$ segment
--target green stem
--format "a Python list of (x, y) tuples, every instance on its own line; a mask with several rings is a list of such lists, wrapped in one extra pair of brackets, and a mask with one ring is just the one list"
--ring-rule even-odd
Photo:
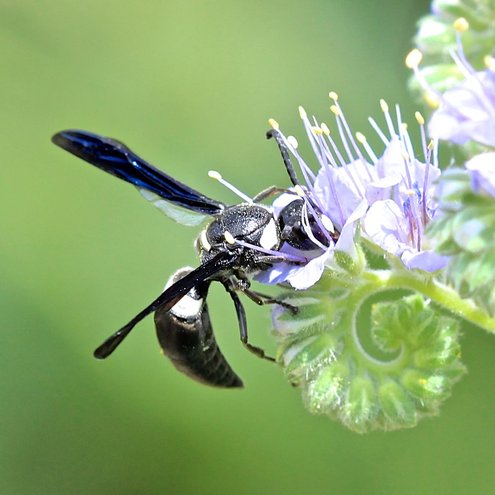
[(363, 273), (363, 278), (371, 283), (379, 285), (384, 289), (396, 289), (401, 288), (419, 292), (455, 315), (460, 317), (484, 329), (490, 333), (495, 334), (495, 318), (490, 317), (487, 313), (480, 308), (470, 299), (463, 298), (455, 291), (451, 288), (445, 285), (440, 283), (432, 278), (422, 277), (411, 271), (389, 272), (391, 271), (370, 271)]

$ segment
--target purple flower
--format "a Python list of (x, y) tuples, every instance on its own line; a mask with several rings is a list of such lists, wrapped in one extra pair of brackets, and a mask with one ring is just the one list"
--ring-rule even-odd
[(406, 59), (406, 65), (413, 70), (418, 81), (426, 92), (428, 97), (438, 108), (432, 115), (428, 127), (429, 135), (435, 139), (444, 140), (461, 145), (469, 141), (475, 141), (484, 145), (495, 146), (495, 61), (490, 57), (485, 58), (486, 69), (482, 71), (476, 71), (465, 57), (461, 40), (461, 34), (468, 29), (467, 21), (461, 18), (454, 23), (457, 33), (457, 49), (451, 52), (451, 56), (464, 78), (442, 94), (434, 90), (427, 82), (419, 70), (422, 54), (417, 50), (412, 50)]
[(477, 155), (468, 161), (465, 166), (471, 178), (472, 189), (477, 193), (483, 193), (495, 197), (495, 152), (490, 152), (488, 153), (484, 153)]
[[(297, 141), (292, 137), (286, 137), (279, 131), (277, 122), (272, 123), (297, 162), (305, 180), (304, 187), (294, 188), (283, 194), (273, 203), (275, 217), (279, 215), (284, 206), (302, 197), (307, 204), (306, 215), (314, 208), (319, 214), (329, 236), (327, 245), (315, 242), (319, 247), (309, 254), (284, 245), (280, 251), (309, 260), (303, 265), (280, 263), (260, 276), (259, 280), (266, 283), (289, 282), (295, 289), (306, 289), (318, 281), (327, 266), (336, 268), (335, 251), (342, 251), (356, 259), (355, 233), (357, 225), (361, 225), (361, 235), (370, 243), (387, 253), (400, 259), (406, 268), (433, 271), (445, 267), (447, 259), (431, 251), (423, 234), (426, 226), (435, 214), (436, 204), (433, 198), (434, 182), (441, 174), (436, 162), (436, 143), (427, 146), (422, 117), (417, 113), (417, 119), (421, 126), (424, 162), (416, 159), (411, 140), (401, 119), (400, 110), (396, 106), (396, 122), (392, 119), (385, 101), (381, 102), (387, 130), (383, 131), (374, 120), (370, 119), (370, 123), (386, 147), (380, 157), (376, 154), (361, 133), (353, 135), (340, 106), (335, 93), (329, 93), (334, 103), (331, 108), (335, 116), (340, 145), (335, 141), (326, 124), (318, 122), (314, 116), (310, 119), (301, 107), (300, 114), (319, 169), (315, 175), (298, 151)], [(309, 237), (313, 235), (309, 226), (305, 231)], [(307, 217), (303, 224), (310, 225)]]
[(428, 127), (430, 135), (435, 138), (461, 145), (471, 140), (489, 146), (495, 146), (495, 74), (491, 69), (470, 74), (461, 82), (441, 95), (439, 108), (432, 115)]

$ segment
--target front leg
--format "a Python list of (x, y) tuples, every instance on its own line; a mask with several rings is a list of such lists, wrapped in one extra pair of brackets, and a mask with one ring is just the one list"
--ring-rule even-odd
[(276, 304), (281, 306), (291, 311), (293, 315), (298, 314), (299, 308), (280, 299), (274, 298), (268, 295), (260, 293), (256, 291), (253, 291), (248, 288), (243, 290), (243, 293), (258, 305), (272, 304)]
[(239, 325), (240, 335), (241, 341), (248, 350), (259, 357), (270, 361), (275, 362), (274, 358), (266, 355), (265, 351), (259, 347), (253, 345), (248, 342), (247, 320), (245, 310), (235, 290), (245, 291), (250, 289), (244, 289), (241, 287), (235, 287), (231, 284), (224, 283), (223, 285), (233, 300)]

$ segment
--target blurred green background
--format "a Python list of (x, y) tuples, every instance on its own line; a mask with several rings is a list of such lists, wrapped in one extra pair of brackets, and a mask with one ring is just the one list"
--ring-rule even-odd
[[(359, 436), (324, 418), (306, 414), (297, 391), (289, 387), (279, 369), (248, 354), (239, 343), (234, 311), (221, 288), (212, 289), (210, 306), (216, 333), (226, 355), (247, 384), (244, 391), (207, 389), (181, 375), (159, 354), (151, 319), (147, 318), (111, 359), (100, 363), (92, 358), (92, 349), (157, 295), (171, 272), (180, 266), (197, 263), (192, 243), (196, 230), (175, 224), (140, 198), (133, 188), (96, 170), (50, 144), (50, 135), (64, 128), (81, 128), (116, 137), (184, 182), (226, 202), (236, 199), (205, 173), (215, 168), (250, 195), (271, 184), (288, 183), (274, 143), (264, 140), (268, 117), (276, 117), (288, 134), (303, 135), (296, 108), (300, 104), (328, 121), (328, 90), (337, 91), (355, 129), (367, 130), (366, 116), (379, 116), (378, 98), (401, 103), (405, 119), (412, 123), (415, 106), (406, 92), (407, 70), (402, 66), (418, 18), (428, 11), (428, 2), (415, 0), (273, 2), (249, 1), (96, 1), (0, 0), (1, 220), (0, 296), (1, 342), (0, 493), (10, 495), (332, 493), (342, 495), (361, 493), (409, 495), (493, 493), (495, 485), (493, 462), (495, 393), (493, 379), (495, 342), (479, 331), (465, 327), (464, 360), (471, 371), (455, 388), (441, 415), (407, 431)], [(268, 310), (247, 305), (252, 341), (273, 351)]]

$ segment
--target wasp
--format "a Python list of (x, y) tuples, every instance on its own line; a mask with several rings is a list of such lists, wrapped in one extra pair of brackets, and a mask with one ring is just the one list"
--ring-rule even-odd
[[(282, 252), (281, 248), (286, 244), (302, 252), (318, 249), (311, 237), (327, 243), (328, 233), (322, 234), (316, 205), (312, 206), (304, 228), (302, 220), (305, 199), (301, 198), (291, 202), (275, 217), (271, 207), (261, 203), (267, 196), (288, 190), (274, 187), (264, 190), (252, 199), (237, 191), (244, 200), (241, 204), (228, 205), (208, 197), (154, 167), (118, 140), (81, 130), (64, 130), (54, 135), (51, 141), (58, 146), (102, 170), (137, 187), (146, 199), (150, 200), (175, 219), (185, 224), (198, 224), (209, 217), (208, 221), (194, 243), (201, 263), (195, 268), (187, 267), (177, 270), (172, 276), (161, 294), (127, 323), (108, 338), (93, 352), (97, 359), (105, 359), (121, 344), (137, 323), (153, 312), (158, 341), (163, 351), (177, 369), (195, 380), (208, 385), (227, 388), (244, 386), (242, 381), (232, 368), (219, 348), (214, 335), (206, 301), (209, 287), (212, 282), (221, 282), (232, 300), (239, 324), (240, 340), (250, 351), (263, 358), (274, 361), (263, 350), (249, 343), (246, 314), (238, 294), (242, 293), (258, 304), (281, 304), (296, 314), (298, 308), (250, 289), (250, 281), (257, 273), (268, 270), (279, 262), (303, 264), (307, 259)], [(278, 130), (272, 128), (266, 136), (276, 140), (292, 185), (301, 188), (286, 145)], [(306, 225), (310, 225), (312, 235), (308, 235)], [(212, 173), (217, 179), (222, 180), (218, 173)]]

